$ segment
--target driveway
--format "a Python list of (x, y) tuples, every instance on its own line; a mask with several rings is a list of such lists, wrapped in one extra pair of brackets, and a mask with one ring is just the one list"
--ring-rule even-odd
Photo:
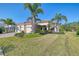
[(11, 33), (0, 34), (0, 38), (6, 37), (10, 37), (15, 35), (15, 33), (13, 32)]

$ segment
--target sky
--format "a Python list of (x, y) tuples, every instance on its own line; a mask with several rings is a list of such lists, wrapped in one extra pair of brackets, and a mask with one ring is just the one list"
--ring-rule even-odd
[[(43, 9), (44, 13), (43, 14), (39, 14), (38, 17), (42, 20), (50, 20), (54, 17), (56, 13), (60, 13), (66, 16), (67, 16), (68, 22), (75, 22), (79, 21), (79, 4), (75, 3), (76, 4), (70, 3), (72, 4), (64, 3), (42, 3), (41, 8)], [(5, 18), (3, 19), (10, 18), (14, 20), (12, 21), (16, 21), (14, 22), (19, 23), (27, 21), (27, 19), (30, 15), (31, 17), (31, 14), (29, 10), (28, 9), (24, 9), (24, 4), (22, 3), (0, 3), (0, 18)]]

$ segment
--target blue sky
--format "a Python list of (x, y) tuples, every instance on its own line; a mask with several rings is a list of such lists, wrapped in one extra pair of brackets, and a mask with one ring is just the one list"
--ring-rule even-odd
[[(75, 3), (76, 4), (70, 4), (66, 3), (68, 4), (62, 3), (64, 4), (59, 3), (61, 4), (57, 3), (50, 3), (52, 4), (48, 3), (44, 3), (44, 5), (43, 3), (41, 7), (44, 11), (44, 14), (39, 14), (39, 18), (43, 20), (49, 20), (54, 17), (54, 16), (57, 12), (61, 13), (66, 16), (67, 16), (68, 20), (68, 22), (70, 22), (79, 21), (79, 4)], [(24, 5), (20, 3), (13, 3), (15, 4), (10, 3), (4, 4), (6, 3), (2, 4), (4, 3), (1, 4), (0, 2), (0, 18), (11, 18), (12, 19), (17, 23), (25, 22), (30, 15), (31, 15), (28, 9), (24, 9)]]

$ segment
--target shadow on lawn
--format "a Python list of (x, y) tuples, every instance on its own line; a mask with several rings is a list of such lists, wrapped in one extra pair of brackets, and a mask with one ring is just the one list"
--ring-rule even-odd
[(71, 48), (69, 44), (68, 37), (66, 37), (65, 40), (65, 49), (68, 56), (72, 55), (71, 54), (70, 52), (70, 48)]
[(11, 51), (16, 47), (13, 45), (10, 45), (6, 46), (1, 46), (2, 54), (5, 56), (7, 52)]

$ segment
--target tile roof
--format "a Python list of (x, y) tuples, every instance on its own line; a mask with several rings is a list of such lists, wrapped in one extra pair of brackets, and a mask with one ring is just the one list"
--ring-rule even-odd
[(32, 25), (32, 22), (25, 22), (23, 23), (19, 23), (15, 25)]

